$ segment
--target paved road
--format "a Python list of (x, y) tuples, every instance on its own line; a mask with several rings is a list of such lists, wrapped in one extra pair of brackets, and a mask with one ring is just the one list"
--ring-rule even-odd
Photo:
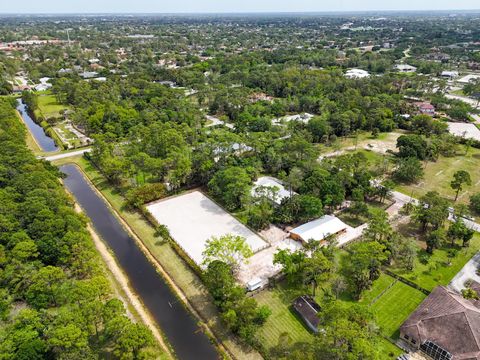
[(216, 117), (209, 115), (207, 115), (205, 116), (207, 120), (211, 121), (211, 123), (205, 126), (208, 127), (219, 125), (222, 125), (227, 127), (231, 129), (234, 129), (234, 125), (229, 123), (227, 123), (221, 120)]
[(445, 94), (445, 98), (446, 97), (450, 99), (459, 100), (464, 102), (470, 105), (474, 108), (480, 108), (480, 105), (478, 105), (478, 101), (464, 96), (455, 95), (451, 94)]
[(480, 253), (476, 253), (465, 265), (450, 282), (449, 287), (454, 290), (458, 292), (465, 288), (465, 282), (471, 279), (479, 283), (480, 283), (480, 276), (476, 273), (478, 268), (480, 267)]
[[(413, 202), (416, 205), (418, 202), (418, 200), (402, 193), (396, 191), (392, 191), (392, 199), (395, 200), (395, 204), (391, 207), (398, 207), (399, 210), (405, 203)], [(471, 220), (465, 218), (461, 218), (467, 227), (474, 230), (478, 232), (480, 232), (480, 224), (477, 223)], [(454, 222), (455, 218), (453, 213), (454, 212), (450, 210), (449, 220)]]
[(69, 152), (52, 155), (44, 157), (39, 157), (48, 161), (52, 161), (75, 156), (81, 155), (87, 152), (91, 152), (92, 149), (90, 148), (86, 148), (76, 151)]
[(469, 115), (474, 119), (474, 121), (475, 123), (480, 124), (480, 115), (472, 114)]

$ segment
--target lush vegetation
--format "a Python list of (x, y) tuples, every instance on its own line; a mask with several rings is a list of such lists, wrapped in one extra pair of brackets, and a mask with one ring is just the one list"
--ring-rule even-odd
[(25, 129), (18, 120), (13, 110), (14, 103), (7, 99), (0, 99), (0, 140), (2, 147), (0, 158), (0, 221), (1, 225), (0, 248), (0, 283), (1, 301), (0, 352), (4, 358), (29, 359), (57, 358), (62, 359), (80, 358), (91, 359), (106, 355), (113, 358), (130, 359), (154, 356), (157, 352), (152, 334), (145, 326), (133, 322), (127, 317), (123, 303), (113, 296), (112, 288), (86, 227), (86, 219), (75, 212), (72, 202), (65, 192), (59, 180), (61, 173), (47, 162), (36, 160), (24, 143)]

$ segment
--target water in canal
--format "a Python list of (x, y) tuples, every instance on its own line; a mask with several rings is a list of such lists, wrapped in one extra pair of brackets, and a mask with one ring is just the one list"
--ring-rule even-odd
[(25, 104), (22, 99), (17, 99), (18, 104), (17, 108), (30, 132), (42, 150), (46, 152), (50, 152), (57, 151), (58, 148), (52, 138), (45, 134), (44, 129), (33, 120), (27, 112), (27, 108)]
[(201, 331), (194, 318), (182, 305), (160, 275), (156, 272), (155, 267), (151, 264), (132, 238), (121, 225), (115, 216), (110, 211), (104, 202), (90, 186), (79, 169), (74, 165), (65, 165), (59, 169), (68, 176), (64, 179), (65, 185), (74, 196), (91, 220), (96, 230), (112, 250), (119, 264), (128, 277), (133, 290), (137, 293), (163, 331), (179, 359), (198, 360), (219, 358), (218, 354), (206, 335)]

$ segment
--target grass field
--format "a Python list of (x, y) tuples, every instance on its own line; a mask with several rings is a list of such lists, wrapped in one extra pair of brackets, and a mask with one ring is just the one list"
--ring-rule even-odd
[(374, 283), (371, 289), (365, 292), (362, 296), (360, 302), (364, 304), (369, 305), (386, 290), (389, 286), (395, 282), (395, 279), (388, 275), (381, 273), (380, 277)]
[(371, 307), (374, 312), (377, 319), (377, 323), (380, 327), (382, 334), (391, 338), (394, 339), (398, 338), (399, 330), (400, 326), (425, 298), (425, 294), (401, 282), (397, 281), (380, 296), (377, 301), (372, 304)]
[(304, 342), (313, 340), (313, 336), (310, 332), (303, 324), (300, 319), (290, 310), (290, 305), (294, 298), (300, 294), (291, 293), (280, 285), (272, 290), (265, 290), (257, 294), (255, 298), (260, 305), (265, 305), (269, 306), (272, 312), (266, 323), (260, 330), (258, 334), (267, 348), (271, 348), (277, 345), (281, 334), (288, 333), (292, 342)]
[[(363, 295), (360, 303), (366, 306), (371, 306), (377, 317), (378, 323), (382, 330), (382, 334), (387, 337), (397, 332), (400, 325), (418, 305), (425, 298), (424, 294), (402, 283), (395, 282), (394, 278), (382, 273), (379, 279), (375, 281), (373, 287)], [(313, 335), (303, 324), (301, 320), (291, 310), (290, 306), (292, 302), (300, 293), (289, 290), (285, 284), (280, 284), (276, 288), (262, 291), (255, 296), (259, 304), (269, 306), (273, 313), (258, 333), (267, 348), (271, 348), (278, 345), (280, 336), (287, 333), (292, 342), (308, 342), (313, 340)], [(378, 336), (378, 347), (387, 358), (394, 358), (402, 353), (399, 348), (383, 337)], [(347, 293), (343, 295), (341, 301), (351, 304), (355, 303)], [(372, 306), (370, 303), (385, 291)]]
[(53, 163), (58, 166), (67, 163), (76, 163), (83, 169), (91, 181), (141, 240), (152, 254), (178, 286), (195, 309), (206, 321), (217, 337), (221, 340), (223, 344), (235, 357), (248, 360), (261, 359), (260, 355), (256, 352), (237, 344), (232, 336), (221, 322), (217, 311), (207, 290), (199, 278), (169, 244), (154, 236), (156, 230), (137, 212), (127, 211), (124, 207), (124, 199), (120, 193), (108, 183), (102, 175), (82, 156), (62, 159)]
[(479, 169), (480, 153), (480, 149), (471, 148), (466, 156), (463, 145), (460, 149), (460, 156), (452, 157), (441, 157), (435, 162), (428, 162), (424, 170), (425, 174), (423, 179), (418, 184), (408, 185), (401, 185), (397, 186), (397, 190), (408, 195), (418, 198), (429, 191), (438, 191), (444, 197), (453, 202), (455, 195), (455, 191), (451, 189), (450, 184), (454, 173), (459, 170), (465, 170), (469, 172), (472, 180), (472, 186), (465, 186), (459, 195), (457, 202), (468, 203), (471, 195), (480, 191), (480, 173)]
[[(480, 248), (480, 234), (475, 233), (468, 248), (460, 248), (458, 252), (454, 258), (450, 259), (448, 256), (450, 248), (447, 244), (444, 248), (434, 250), (433, 255), (429, 255), (423, 250), (420, 251), (415, 263), (413, 271), (407, 272), (397, 269), (391, 269), (391, 270), (409, 280), (430, 291), (438, 285), (447, 285), (451, 280), (473, 256)], [(423, 263), (419, 260), (424, 256), (428, 259), (428, 263)]]
[(38, 95), (38, 110), (42, 116), (46, 119), (52, 117), (61, 117), (61, 111), (68, 109), (67, 107), (58, 103), (54, 95), (53, 95), (48, 92)]

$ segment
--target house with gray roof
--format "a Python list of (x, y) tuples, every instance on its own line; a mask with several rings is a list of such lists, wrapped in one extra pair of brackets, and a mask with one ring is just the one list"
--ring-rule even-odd
[(403, 324), (400, 328), (400, 338), (413, 347), (421, 350), (435, 360), (480, 360), (480, 302), (476, 300), (467, 300), (457, 293), (442, 286), (435, 288), (432, 292), (419, 306)]

